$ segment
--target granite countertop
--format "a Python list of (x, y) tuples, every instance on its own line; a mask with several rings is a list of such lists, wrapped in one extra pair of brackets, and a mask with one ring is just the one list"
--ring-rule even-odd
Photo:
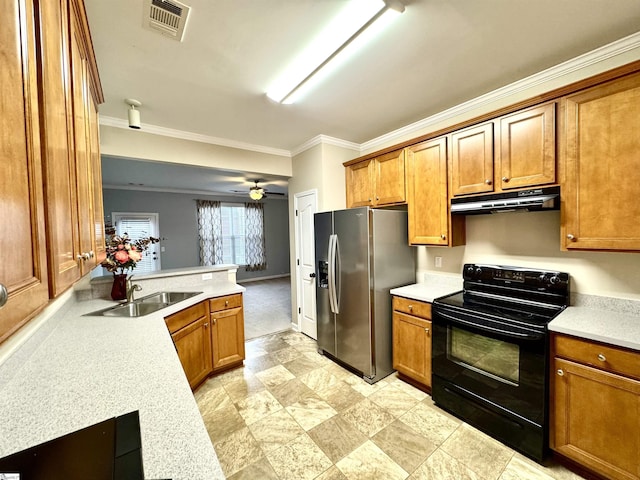
[(431, 303), (437, 298), (457, 292), (462, 290), (462, 278), (459, 276), (450, 276), (431, 274), (426, 274), (424, 282), (391, 289), (390, 294), (420, 301)]
[(640, 351), (640, 312), (635, 313), (626, 309), (615, 309), (615, 301), (611, 302), (610, 308), (606, 308), (606, 303), (600, 306), (582, 305), (570, 306), (548, 324), (550, 331), (574, 336)]
[(145, 478), (200, 479), (225, 478), (165, 324), (164, 317), (211, 297), (242, 292), (245, 288), (230, 282), (217, 282), (210, 285), (171, 288), (172, 291), (199, 291), (203, 293), (146, 316), (134, 318), (124, 318), (83, 315), (112, 305), (116, 302), (98, 299), (79, 302), (72, 298), (38, 331), (40, 338), (27, 357), (18, 351), (0, 366), (0, 411), (2, 415), (2, 434), (0, 438), (0, 458), (110, 418), (136, 410), (140, 411), (140, 424)]

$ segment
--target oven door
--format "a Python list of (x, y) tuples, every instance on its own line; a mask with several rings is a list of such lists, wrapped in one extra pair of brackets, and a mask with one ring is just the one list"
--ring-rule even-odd
[[(525, 322), (509, 321), (481, 312), (434, 303), (433, 314), (432, 361), (432, 373), (456, 391), (497, 411), (505, 411), (540, 426), (544, 426), (546, 417), (546, 361), (547, 337), (545, 327), (527, 326)], [(435, 393), (434, 400), (438, 403)]]

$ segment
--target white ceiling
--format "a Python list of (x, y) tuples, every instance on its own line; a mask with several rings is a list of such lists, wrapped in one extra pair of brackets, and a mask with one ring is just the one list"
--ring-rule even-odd
[(143, 0), (85, 0), (92, 36), (105, 97), (99, 113), (104, 117), (126, 119), (125, 97), (142, 101), (142, 124), (160, 126), (255, 145), (291, 151), (320, 134), (358, 143), (367, 141), (555, 65), (638, 31), (640, 20), (640, 0), (405, 0), (406, 11), (380, 36), (296, 105), (279, 105), (265, 97), (267, 87), (325, 23), (345, 5), (343, 0), (181, 0), (193, 8), (182, 44), (142, 28)]

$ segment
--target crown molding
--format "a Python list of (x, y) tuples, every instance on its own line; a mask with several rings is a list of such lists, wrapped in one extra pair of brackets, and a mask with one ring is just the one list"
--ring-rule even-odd
[[(274, 148), (252, 144), (200, 134), (147, 124), (145, 123), (140, 131), (147, 133), (197, 142), (257, 152), (267, 154), (291, 158), (291, 152), (287, 150)], [(129, 129), (128, 122), (123, 119), (105, 116), (100, 116), (100, 125), (125, 129)]]
[[(218, 197), (228, 197), (249, 199), (248, 195), (249, 189), (245, 193), (225, 192), (191, 189), (184, 189), (165, 187), (157, 187), (139, 186), (123, 185), (103, 184), (103, 190), (117, 190), (140, 191), (163, 193), (188, 194), (193, 195), (204, 195)], [(265, 198), (269, 200), (288, 200), (288, 194), (284, 195), (277, 195), (271, 194), (270, 197), (268, 191)]]
[(606, 60), (623, 54), (628, 51), (640, 48), (640, 31), (633, 34), (569, 60), (520, 80), (428, 117), (363, 143), (360, 146), (361, 152), (375, 150), (400, 141), (412, 134), (416, 134), (423, 131), (431, 126), (447, 120), (476, 110), (499, 100), (556, 79)]
[(328, 144), (357, 151), (359, 155), (361, 151), (360, 144), (321, 134), (314, 137), (291, 151), (291, 155), (292, 157), (300, 154), (309, 149), (321, 144)]

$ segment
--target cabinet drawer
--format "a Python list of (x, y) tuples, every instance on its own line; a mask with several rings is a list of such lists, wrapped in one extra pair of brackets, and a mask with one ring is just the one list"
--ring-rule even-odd
[(413, 300), (401, 297), (393, 296), (393, 310), (398, 311), (431, 320), (431, 304), (429, 303)]
[(571, 360), (601, 369), (635, 378), (640, 379), (640, 353), (627, 350), (613, 346), (587, 341), (573, 337), (560, 335), (553, 335), (553, 346), (556, 356)]
[(208, 314), (206, 302), (201, 302), (165, 318), (166, 324), (171, 334), (175, 332), (189, 324)]
[(210, 312), (223, 310), (238, 307), (242, 307), (242, 294), (234, 294), (210, 299)]

